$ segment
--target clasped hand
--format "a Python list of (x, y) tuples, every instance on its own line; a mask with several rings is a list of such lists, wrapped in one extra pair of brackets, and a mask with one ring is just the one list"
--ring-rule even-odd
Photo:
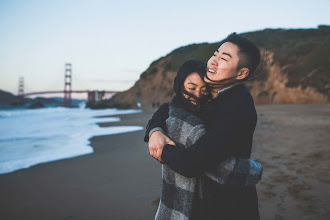
[(150, 155), (161, 162), (163, 162), (161, 157), (162, 155), (163, 149), (166, 144), (172, 145), (176, 145), (175, 144), (170, 138), (165, 135), (160, 131), (156, 131), (152, 133), (149, 139), (149, 151)]

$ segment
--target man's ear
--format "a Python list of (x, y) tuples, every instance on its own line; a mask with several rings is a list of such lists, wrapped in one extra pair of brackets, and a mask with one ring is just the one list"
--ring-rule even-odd
[(241, 68), (238, 73), (238, 76), (236, 78), (237, 80), (241, 80), (245, 78), (249, 75), (249, 69), (247, 68)]

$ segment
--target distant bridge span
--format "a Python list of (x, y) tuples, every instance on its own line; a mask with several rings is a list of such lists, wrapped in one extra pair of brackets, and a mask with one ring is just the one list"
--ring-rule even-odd
[[(63, 90), (61, 91), (44, 91), (36, 92), (24, 93), (24, 96), (28, 96), (42, 94), (48, 94), (63, 93), (68, 92)], [(95, 90), (72, 90), (71, 93), (85, 93), (96, 92)], [(117, 93), (121, 91), (110, 91), (102, 90), (100, 91), (96, 91), (100, 93), (102, 92), (103, 93)]]
[(71, 67), (72, 67), (71, 63), (66, 63), (65, 66), (65, 75), (64, 86), (64, 90), (50, 91), (42, 91), (36, 92), (24, 93), (24, 78), (22, 77), (19, 78), (19, 90), (18, 95), (19, 101), (20, 103), (24, 103), (24, 97), (27, 96), (43, 94), (50, 94), (63, 93), (64, 95), (64, 105), (71, 105), (71, 94), (74, 93), (87, 93), (89, 102), (93, 102), (98, 101), (102, 99), (105, 99), (105, 94), (114, 94), (119, 92), (121, 91), (115, 91), (111, 90), (109, 91), (103, 90), (99, 91), (95, 90), (73, 90), (71, 89), (72, 81), (72, 71)]
[(69, 93), (70, 95), (70, 102), (69, 102), (71, 105), (71, 94), (74, 93), (87, 93), (88, 97), (87, 100), (93, 102), (98, 101), (105, 98), (105, 94), (115, 94), (119, 92), (120, 91), (116, 91), (110, 90), (112, 91), (107, 90), (103, 90), (99, 91), (95, 90), (75, 90), (67, 91), (63, 90), (61, 91), (44, 91), (25, 93), (23, 95), (24, 97), (27, 96), (43, 94), (49, 94), (64, 93)]

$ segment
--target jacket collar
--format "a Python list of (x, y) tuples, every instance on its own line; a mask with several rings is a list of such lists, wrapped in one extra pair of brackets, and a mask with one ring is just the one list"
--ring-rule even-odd
[(239, 85), (243, 85), (247, 83), (248, 82), (238, 82), (226, 88), (219, 90), (217, 96), (215, 98), (219, 97), (219, 95), (224, 94), (226, 92)]

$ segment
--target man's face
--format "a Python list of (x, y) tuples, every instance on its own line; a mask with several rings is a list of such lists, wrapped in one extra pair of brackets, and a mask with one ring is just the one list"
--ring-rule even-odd
[(234, 44), (230, 42), (224, 42), (214, 54), (208, 61), (207, 66), (207, 77), (210, 79), (204, 78), (204, 79), (206, 83), (212, 84), (213, 82), (209, 80), (218, 81), (230, 78), (238, 75), (237, 67), (239, 60), (238, 54), (239, 50), (239, 48)]

